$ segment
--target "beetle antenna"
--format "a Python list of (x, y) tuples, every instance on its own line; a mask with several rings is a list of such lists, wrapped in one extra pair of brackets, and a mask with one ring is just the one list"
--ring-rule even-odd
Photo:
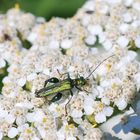
[(94, 72), (95, 72), (98, 67), (104, 62), (108, 59), (116, 55), (114, 54), (106, 58), (95, 67), (95, 69), (85, 78), (88, 79), (93, 73)]

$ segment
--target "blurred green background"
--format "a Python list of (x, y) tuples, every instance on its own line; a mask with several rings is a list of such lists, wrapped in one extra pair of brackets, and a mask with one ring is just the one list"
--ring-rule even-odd
[(30, 12), (37, 16), (41, 16), (46, 18), (46, 20), (48, 20), (52, 17), (54, 16), (63, 17), (70, 17), (74, 15), (78, 9), (79, 8), (83, 5), (86, 0), (0, 0), (0, 13), (4, 13), (10, 8), (14, 7), (16, 3), (18, 3), (23, 11)]

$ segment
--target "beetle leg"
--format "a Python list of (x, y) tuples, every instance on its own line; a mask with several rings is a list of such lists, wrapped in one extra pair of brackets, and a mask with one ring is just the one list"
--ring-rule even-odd
[(74, 86), (80, 91), (84, 91), (88, 93), (92, 93), (84, 89), (78, 88), (80, 87)]
[(78, 90), (83, 91), (82, 89), (76, 86), (75, 86)]
[(62, 93), (58, 92), (60, 93), (58, 93), (50, 100), (49, 104), (52, 104), (50, 103), (55, 102), (61, 99), (62, 97)]
[(88, 91), (87, 90), (84, 89), (82, 90), (88, 93), (93, 93)]
[(66, 103), (65, 108), (66, 114), (68, 114), (67, 111), (67, 106), (70, 102), (73, 96), (73, 93), (71, 89), (70, 92), (71, 96), (68, 102)]
[(57, 71), (61, 78), (62, 76), (67, 74), (68, 78), (70, 78), (70, 76), (68, 72), (61, 74), (59, 70), (57, 68)]
[(51, 83), (58, 83), (59, 81), (59, 79), (55, 77), (53, 77), (45, 81), (44, 87), (46, 87), (46, 86), (48, 82)]

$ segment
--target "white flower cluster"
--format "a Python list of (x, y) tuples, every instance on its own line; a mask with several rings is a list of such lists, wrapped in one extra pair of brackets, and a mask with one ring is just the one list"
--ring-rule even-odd
[[(104, 122), (116, 112), (116, 110), (123, 111), (134, 101), (140, 88), (140, 63), (136, 60), (137, 54), (136, 50), (140, 49), (140, 2), (137, 0), (88, 0), (85, 4), (77, 13), (74, 17), (68, 19), (54, 18), (47, 22), (42, 18), (37, 18), (29, 13), (23, 13), (17, 7), (10, 10), (4, 15), (0, 15), (0, 71), (6, 66), (7, 61), (9, 65), (8, 70), (8, 75), (3, 78), (3, 84), (2, 93), (0, 96), (0, 140), (4, 137), (15, 138), (19, 140), (23, 140), (27, 139), (32, 140), (58, 140), (76, 140), (77, 138), (81, 140), (100, 140), (103, 134), (99, 128), (93, 128)], [(63, 93), (63, 96), (60, 102), (55, 102), (50, 104), (49, 100), (50, 96), (46, 98), (39, 98), (35, 97), (35, 91), (44, 88), (44, 81), (52, 77), (56, 77), (61, 80), (65, 79), (67, 75), (62, 76), (58, 73), (64, 73), (69, 72), (71, 78), (76, 79), (78, 74), (86, 78), (102, 61), (102, 63), (87, 80), (87, 84), (82, 87), (81, 86), (82, 92), (77, 89), (71, 89), (74, 95), (70, 101), (69, 93)], [(28, 49), (24, 48), (21, 37), (22, 38), (29, 41), (33, 45)], [(137, 113), (138, 112), (139, 107), (137, 105)], [(104, 61), (107, 57), (108, 59)]]

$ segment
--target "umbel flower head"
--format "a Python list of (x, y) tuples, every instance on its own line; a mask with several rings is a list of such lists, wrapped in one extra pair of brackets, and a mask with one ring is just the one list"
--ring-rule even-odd
[[(0, 140), (5, 137), (14, 138), (18, 138), (19, 140), (30, 139), (38, 140), (42, 139), (49, 140), (74, 140), (78, 139), (93, 140), (97, 140), (101, 139), (103, 134), (99, 128), (92, 127), (98, 127), (112, 117), (117, 112), (122, 112), (128, 109), (138, 95), (140, 87), (140, 64), (137, 60), (138, 55), (137, 51), (140, 47), (140, 30), (138, 30), (140, 24), (139, 7), (140, 3), (138, 1), (120, 0), (116, 1), (106, 0), (91, 0), (86, 2), (84, 6), (76, 13), (74, 17), (66, 19), (58, 18), (54, 18), (47, 22), (43, 18), (41, 19), (29, 13), (25, 13), (16, 8), (11, 9), (4, 15), (0, 15), (1, 19), (0, 26), (0, 72), (6, 69), (8, 75), (4, 77), (2, 81), (3, 85), (0, 97)], [(86, 84), (76, 88), (70, 88), (73, 94), (72, 98), (68, 90), (65, 92), (66, 86), (64, 89), (61, 100), (54, 102), (50, 102), (52, 98), (55, 100), (62, 96), (55, 96), (58, 92), (54, 92), (50, 96), (39, 98), (34, 94), (42, 89), (45, 90), (44, 85), (46, 80), (54, 77), (58, 79), (57, 83), (47, 83), (46, 87), (54, 85), (51, 91), (58, 86), (60, 81), (68, 80), (65, 73), (69, 73), (70, 78), (78, 80), (78, 75), (84, 78)], [(24, 41), (28, 42), (29, 47), (24, 47)], [(8, 62), (8, 68), (5, 66)], [(74, 82), (72, 84), (77, 85)]]

